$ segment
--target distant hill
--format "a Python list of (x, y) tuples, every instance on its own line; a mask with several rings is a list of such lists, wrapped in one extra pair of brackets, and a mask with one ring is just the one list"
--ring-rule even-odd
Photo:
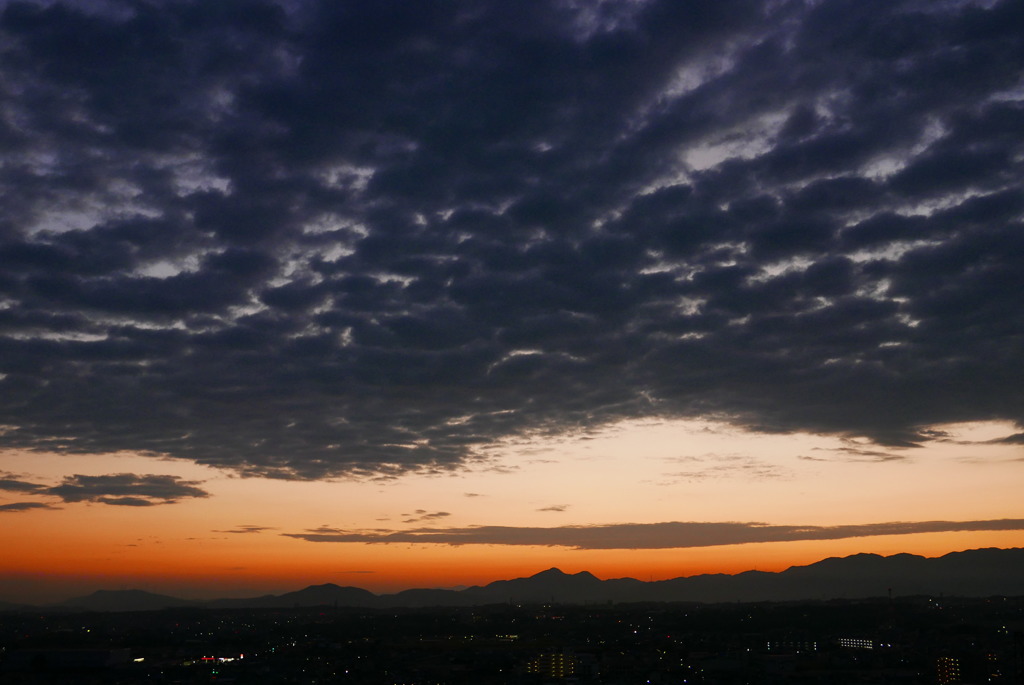
[(174, 597), (151, 593), (140, 590), (121, 590), (117, 591), (101, 590), (88, 595), (67, 600), (58, 605), (64, 608), (94, 611), (140, 611), (191, 606), (196, 606), (196, 602), (179, 599)]
[(805, 566), (796, 566), (779, 573), (749, 571), (735, 575), (711, 574), (649, 582), (629, 578), (601, 580), (586, 572), (570, 575), (554, 568), (527, 578), (499, 581), (457, 592), (438, 590), (414, 590), (379, 597), (385, 606), (469, 605), (507, 602), (546, 603), (661, 602), (783, 601), (808, 599), (858, 598), (886, 596), (890, 590), (899, 596), (911, 594), (973, 596), (1024, 595), (1024, 549), (983, 549), (949, 554), (939, 558), (900, 554), (888, 557), (870, 554), (828, 559)]
[(32, 608), (28, 605), (6, 602), (0, 601), (0, 612), (7, 611), (18, 611), (27, 609)]
[(543, 603), (555, 601), (567, 603), (580, 603), (593, 601), (593, 596), (604, 583), (612, 583), (616, 581), (601, 581), (587, 571), (572, 575), (566, 574), (555, 567), (526, 578), (496, 581), (484, 586), (474, 586), (459, 590), (433, 589), (413, 589), (390, 595), (383, 595), (378, 598), (382, 606), (391, 607), (467, 606), (508, 602)]
[(658, 587), (654, 594), (671, 600), (714, 602), (727, 601), (792, 600), (877, 597), (885, 596), (890, 590), (896, 595), (948, 595), (965, 596), (1024, 595), (1024, 549), (982, 549), (952, 553), (936, 559), (907, 554), (899, 554), (887, 557), (871, 554), (860, 554), (842, 558), (830, 558), (805, 566), (796, 566), (779, 573), (747, 572), (732, 576), (700, 576), (662, 581), (651, 584)]
[(750, 571), (734, 575), (710, 574), (648, 582), (627, 578), (601, 580), (586, 571), (569, 575), (554, 567), (529, 577), (498, 581), (462, 589), (415, 589), (379, 596), (361, 588), (323, 584), (280, 595), (194, 602), (137, 590), (102, 591), (61, 603), (60, 608), (99, 611), (134, 611), (175, 607), (246, 608), (343, 607), (377, 608), (467, 606), (502, 603), (713, 602), (821, 600), (845, 598), (885, 597), (890, 591), (895, 595), (1024, 596), (1024, 549), (998, 549), (990, 548), (951, 553), (935, 559), (908, 554), (886, 556), (859, 554), (843, 558), (830, 558), (805, 566), (795, 566), (778, 573)]
[(361, 588), (340, 586), (330, 583), (326, 584), (310, 586), (301, 590), (280, 595), (270, 595), (249, 599), (224, 599), (205, 603), (203, 605), (218, 608), (280, 608), (330, 606), (353, 607), (370, 607), (379, 604), (379, 596)]

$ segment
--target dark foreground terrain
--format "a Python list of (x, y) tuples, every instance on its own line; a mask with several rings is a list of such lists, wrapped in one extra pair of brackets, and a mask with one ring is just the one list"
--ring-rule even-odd
[(0, 683), (210, 683), (604, 683), (769, 684), (918, 683), (1021, 683), (1024, 598), (950, 599), (919, 597), (823, 602), (734, 604), (525, 605), (507, 604), (468, 608), (386, 610), (322, 608), (223, 610), (185, 608), (145, 612), (69, 613), (11, 612), (0, 614)]

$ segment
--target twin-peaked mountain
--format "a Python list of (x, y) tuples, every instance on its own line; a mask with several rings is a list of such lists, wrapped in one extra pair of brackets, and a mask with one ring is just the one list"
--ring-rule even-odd
[(103, 591), (64, 602), (60, 606), (66, 609), (121, 611), (188, 606), (215, 608), (285, 608), (323, 606), (375, 608), (469, 606), (513, 602), (517, 603), (706, 602), (818, 600), (908, 595), (989, 596), (995, 595), (1024, 596), (1024, 548), (1010, 549), (983, 549), (952, 553), (935, 559), (902, 553), (886, 557), (870, 554), (828, 559), (805, 566), (796, 566), (778, 573), (749, 571), (735, 575), (713, 574), (646, 582), (630, 578), (601, 580), (587, 572), (565, 574), (556, 567), (526, 578), (499, 581), (460, 590), (416, 589), (379, 596), (361, 588), (328, 584), (311, 586), (295, 592), (251, 598), (194, 602), (138, 591)]

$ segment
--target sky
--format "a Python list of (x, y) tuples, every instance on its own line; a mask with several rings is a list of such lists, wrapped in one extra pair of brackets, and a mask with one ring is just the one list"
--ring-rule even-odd
[(644, 580), (753, 569), (770, 571), (856, 553), (939, 555), (962, 549), (1024, 545), (1024, 4), (1010, 0), (555, 0), (546, 2), (350, 0), (0, 0), (0, 600), (49, 602), (100, 589), (137, 588), (187, 597), (248, 596), (330, 582), (386, 593), (409, 587), (455, 587), (532, 574), (550, 567)]

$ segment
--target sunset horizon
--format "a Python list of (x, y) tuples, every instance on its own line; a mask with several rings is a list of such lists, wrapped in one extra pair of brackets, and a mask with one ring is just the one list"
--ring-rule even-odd
[[(462, 582), (447, 580), (450, 576), (439, 577), (424, 584), (412, 578), (407, 580), (393, 579), (380, 584), (372, 579), (376, 572), (358, 571), (336, 572), (328, 579), (299, 576), (279, 579), (263, 579), (240, 584), (237, 578), (204, 578), (193, 581), (179, 576), (164, 578), (157, 576), (127, 576), (116, 578), (104, 575), (65, 578), (53, 577), (46, 578), (46, 595), (17, 594), (0, 599), (10, 605), (42, 608), (74, 605), (71, 600), (99, 594), (140, 592), (199, 603), (217, 600), (248, 599), (285, 595), (307, 589), (328, 586), (365, 590), (379, 597), (393, 596), (409, 590), (442, 590), (458, 592), (472, 588), (482, 588), (496, 582), (528, 579), (555, 571), (567, 576), (586, 574), (600, 581), (628, 579), (646, 583), (693, 578), (707, 575), (737, 577), (752, 571), (773, 574), (779, 574), (791, 569), (808, 567), (829, 560), (874, 556), (885, 559), (910, 555), (928, 560), (980, 551), (1018, 551), (1024, 547), (981, 547), (970, 549), (960, 549), (931, 556), (927, 554), (862, 552), (817, 558), (811, 561), (756, 568), (724, 569), (720, 566), (676, 575), (660, 575), (652, 573), (640, 578), (637, 574), (600, 574), (586, 568), (570, 566), (566, 564), (512, 571), (512, 575), (496, 576), (460, 570)], [(923, 594), (916, 591), (903, 591), (896, 596), (911, 596)], [(23, 586), (30, 588), (32, 583), (26, 578)], [(808, 600), (832, 598), (808, 596)], [(65, 588), (53, 595), (55, 588)], [(765, 597), (762, 601), (772, 601), (772, 597)]]

